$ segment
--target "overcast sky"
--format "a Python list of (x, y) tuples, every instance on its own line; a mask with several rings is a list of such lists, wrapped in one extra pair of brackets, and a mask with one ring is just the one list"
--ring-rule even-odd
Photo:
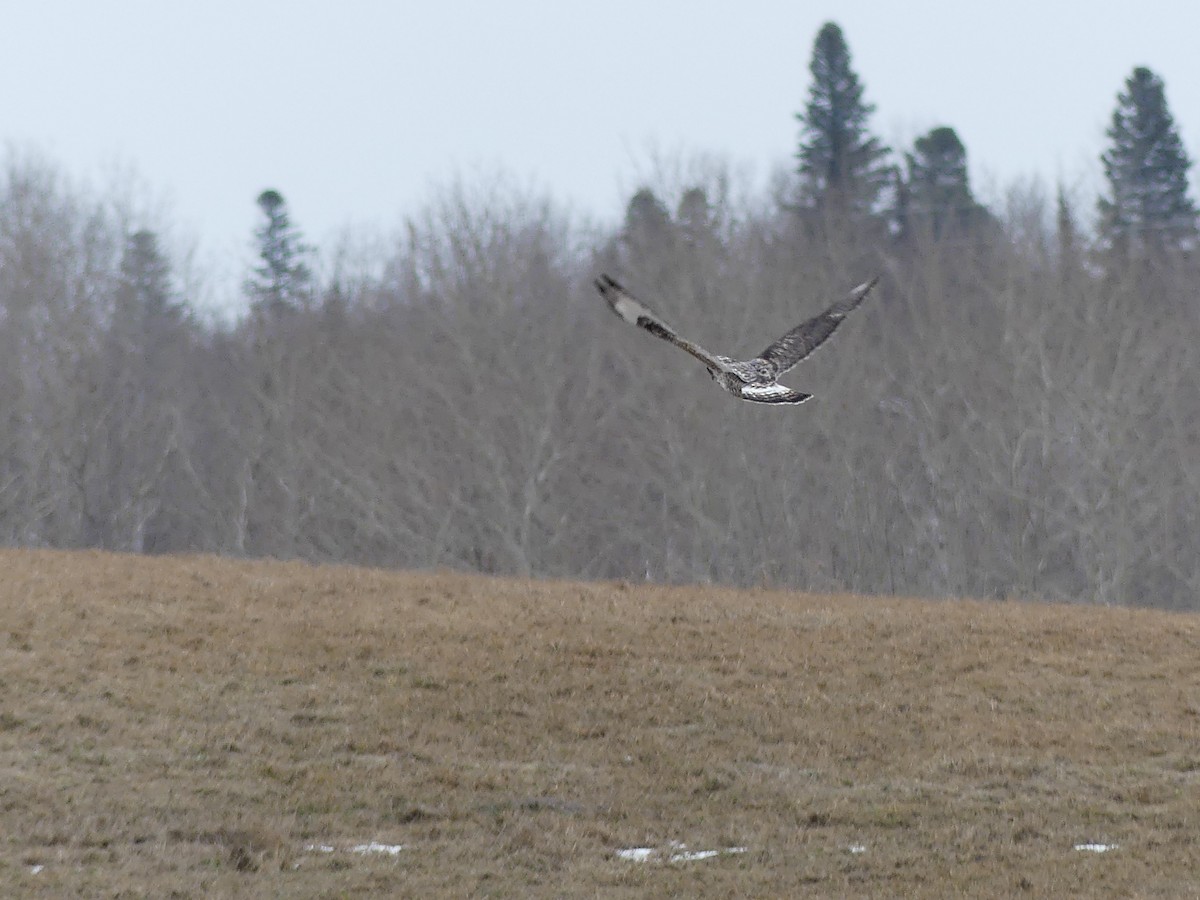
[(1007, 0), (1003, 3), (942, 0), (799, 2), (672, 0), (409, 2), (354, 0), (205, 0), (191, 4), (166, 0), (0, 0), (0, 137), (12, 145), (40, 150), (74, 176), (99, 182), (114, 167), (132, 169), (170, 208), (170, 218), (211, 253), (245, 250), (256, 219), (255, 196), (268, 186), (285, 194), (297, 224), (319, 245), (349, 224), (393, 229), (441, 184), (501, 169), (593, 217), (614, 222), (655, 154), (711, 154), (728, 160), (761, 182), (794, 153), (814, 36), (827, 19), (841, 24), (874, 114), (872, 129), (895, 147), (939, 124), (954, 126), (967, 147), (976, 185), (984, 197), (1022, 176), (1098, 186), (1099, 160), (1117, 93), (1135, 65), (1147, 65), (1160, 74), (1190, 157), (1200, 156), (1200, 3), (1195, 0)]

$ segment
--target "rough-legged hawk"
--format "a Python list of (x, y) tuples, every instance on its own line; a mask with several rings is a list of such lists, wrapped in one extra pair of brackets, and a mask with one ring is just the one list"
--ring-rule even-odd
[(725, 390), (742, 399), (753, 402), (799, 404), (810, 398), (811, 394), (795, 391), (778, 383), (777, 378), (803, 360), (832, 335), (845, 316), (858, 306), (878, 280), (877, 276), (855, 288), (845, 297), (817, 316), (795, 327), (770, 345), (756, 358), (740, 361), (712, 354), (700, 346), (681, 337), (655, 314), (637, 300), (612, 278), (602, 274), (595, 284), (601, 294), (619, 317), (679, 347), (704, 363), (713, 379)]

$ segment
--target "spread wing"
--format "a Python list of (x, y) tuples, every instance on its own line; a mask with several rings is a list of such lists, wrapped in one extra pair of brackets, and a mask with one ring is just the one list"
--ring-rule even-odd
[(831, 306), (821, 314), (801, 324), (778, 339), (762, 352), (760, 358), (772, 365), (778, 375), (786, 372), (808, 356), (833, 334), (844, 318), (860, 304), (879, 279), (875, 277), (853, 289), (846, 297)]
[(750, 384), (742, 385), (740, 395), (742, 399), (755, 402), (799, 404), (811, 398), (812, 394), (797, 392), (776, 382), (768, 384)]
[(720, 371), (728, 371), (728, 366), (702, 347), (677, 335), (671, 328), (654, 313), (629, 294), (620, 284), (610, 277), (602, 274), (595, 282), (597, 288), (614, 312), (624, 320), (645, 330), (655, 336), (667, 341), (684, 350), (713, 370)]

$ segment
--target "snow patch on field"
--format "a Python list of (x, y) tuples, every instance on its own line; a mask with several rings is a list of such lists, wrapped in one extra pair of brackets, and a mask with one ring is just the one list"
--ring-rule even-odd
[[(375, 854), (384, 854), (396, 857), (405, 847), (401, 844), (385, 844), (373, 841), (368, 843), (360, 844), (345, 848), (345, 852), (355, 853), (360, 855)], [(311, 853), (335, 853), (338, 849), (331, 845), (314, 843), (305, 846), (305, 851)]]
[(658, 851), (653, 848), (628, 848), (616, 850), (616, 854), (618, 858), (631, 861), (642, 862), (647, 861), (654, 857)]
[(657, 848), (646, 847), (624, 848), (616, 851), (617, 857), (628, 861), (645, 862), (659, 860), (670, 862), (689, 862), (713, 858), (722, 855), (740, 854), (747, 852), (747, 847), (729, 847), (721, 849), (701, 850), (688, 850), (686, 844), (673, 841), (668, 844), (668, 849), (664, 851)]

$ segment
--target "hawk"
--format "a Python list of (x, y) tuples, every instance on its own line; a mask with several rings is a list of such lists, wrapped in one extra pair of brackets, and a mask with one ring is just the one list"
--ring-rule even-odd
[(751, 402), (798, 404), (807, 400), (813, 395), (796, 391), (778, 383), (777, 378), (802, 361), (833, 334), (843, 319), (860, 304), (878, 280), (878, 276), (856, 287), (845, 297), (817, 316), (802, 323), (772, 343), (756, 358), (740, 361), (713, 354), (696, 344), (679, 336), (675, 331), (609, 276), (602, 274), (594, 284), (614, 312), (625, 321), (677, 346), (703, 363), (720, 387), (737, 397)]

